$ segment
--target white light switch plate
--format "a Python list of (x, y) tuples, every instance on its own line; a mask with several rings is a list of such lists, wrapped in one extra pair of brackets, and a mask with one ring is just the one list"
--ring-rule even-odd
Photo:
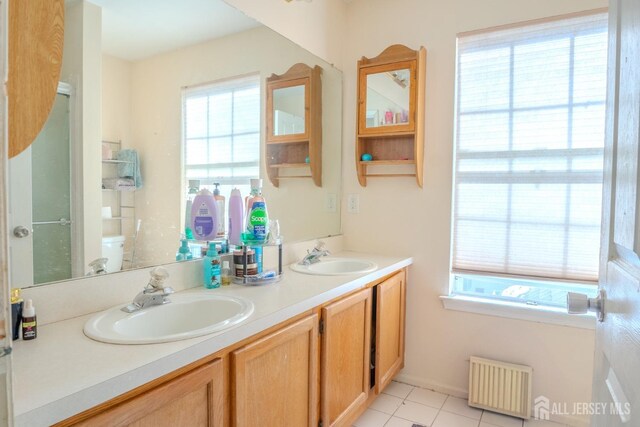
[(325, 210), (327, 212), (336, 212), (337, 206), (337, 197), (335, 193), (328, 193), (326, 197), (326, 201)]
[(359, 195), (357, 194), (348, 194), (347, 197), (347, 212), (353, 214), (358, 214), (359, 212)]

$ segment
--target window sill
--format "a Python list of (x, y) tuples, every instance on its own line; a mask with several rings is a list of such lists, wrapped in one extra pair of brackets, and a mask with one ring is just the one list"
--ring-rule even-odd
[(567, 313), (565, 309), (550, 307), (524, 305), (509, 302), (455, 295), (457, 296), (440, 296), (445, 309), (508, 318), (565, 326), (591, 330), (595, 330), (596, 322), (595, 315), (591, 313), (582, 315), (571, 315)]

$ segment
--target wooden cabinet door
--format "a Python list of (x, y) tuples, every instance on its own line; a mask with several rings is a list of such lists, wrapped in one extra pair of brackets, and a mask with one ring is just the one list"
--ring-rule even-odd
[(51, 0), (42, 2), (20, 1), (8, 3), (8, 76), (6, 86), (8, 98), (8, 154), (11, 159), (30, 146), (43, 127), (51, 111), (56, 95), (61, 72), (64, 40), (64, 17), (65, 9), (63, 0)]
[(350, 296), (322, 308), (322, 317), (324, 325), (322, 336), (321, 377), (321, 418), (325, 426), (343, 425), (352, 421), (350, 416), (367, 400), (369, 390), (371, 301), (371, 289), (365, 289)]
[(376, 393), (380, 393), (404, 365), (404, 342), (405, 320), (405, 272), (400, 272), (379, 284), (375, 288), (377, 302), (376, 309), (376, 340), (375, 367)]
[(191, 371), (151, 390), (124, 402), (75, 425), (82, 426), (121, 426), (150, 427), (197, 426), (222, 427), (224, 418), (224, 395), (222, 361), (218, 359)]
[(317, 426), (317, 400), (318, 364), (317, 360), (318, 330), (318, 316), (313, 314), (241, 348), (232, 353), (232, 425), (242, 427)]

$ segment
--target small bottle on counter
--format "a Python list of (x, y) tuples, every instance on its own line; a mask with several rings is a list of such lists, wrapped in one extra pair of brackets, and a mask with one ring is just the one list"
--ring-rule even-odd
[(263, 269), (263, 247), (261, 246), (254, 246), (252, 247), (255, 253), (255, 259), (257, 266), (257, 274), (262, 273)]
[(221, 271), (221, 259), (219, 253), (220, 249), (220, 245), (218, 245), (214, 242), (209, 242), (209, 249), (203, 261), (203, 284), (206, 289), (214, 289), (220, 287), (221, 283), (221, 279), (220, 275)]
[(176, 255), (176, 261), (182, 261), (189, 260), (193, 259), (193, 256), (190, 250), (187, 239), (181, 239), (181, 246), (180, 246)]
[(231, 284), (232, 277), (231, 274), (231, 270), (229, 266), (229, 261), (223, 261), (222, 265), (221, 276), (221, 282), (222, 286), (227, 286)]
[(12, 339), (16, 340), (20, 338), (20, 334), (22, 318), (22, 314), (24, 302), (20, 295), (20, 289), (16, 288), (17, 289), (12, 289), (11, 294), (12, 323)]
[(26, 299), (22, 313), (22, 340), (31, 340), (37, 338), (37, 321), (35, 312), (35, 308), (31, 299)]

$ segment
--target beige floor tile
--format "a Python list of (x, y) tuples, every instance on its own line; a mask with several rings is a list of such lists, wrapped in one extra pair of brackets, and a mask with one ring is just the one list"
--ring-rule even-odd
[(478, 427), (479, 423), (479, 419), (474, 419), (441, 410), (438, 414), (432, 426), (433, 427)]
[(463, 399), (452, 396), (448, 396), (447, 399), (441, 409), (445, 411), (471, 418), (479, 420), (482, 414), (482, 410), (475, 408), (469, 406), (466, 399)]
[(425, 426), (429, 426), (432, 424), (438, 413), (438, 409), (418, 403), (409, 401), (405, 401), (394, 414), (394, 416), (408, 420)]
[(438, 409), (442, 407), (447, 397), (447, 395), (430, 390), (416, 387), (411, 392), (406, 399), (410, 401), (433, 407)]

